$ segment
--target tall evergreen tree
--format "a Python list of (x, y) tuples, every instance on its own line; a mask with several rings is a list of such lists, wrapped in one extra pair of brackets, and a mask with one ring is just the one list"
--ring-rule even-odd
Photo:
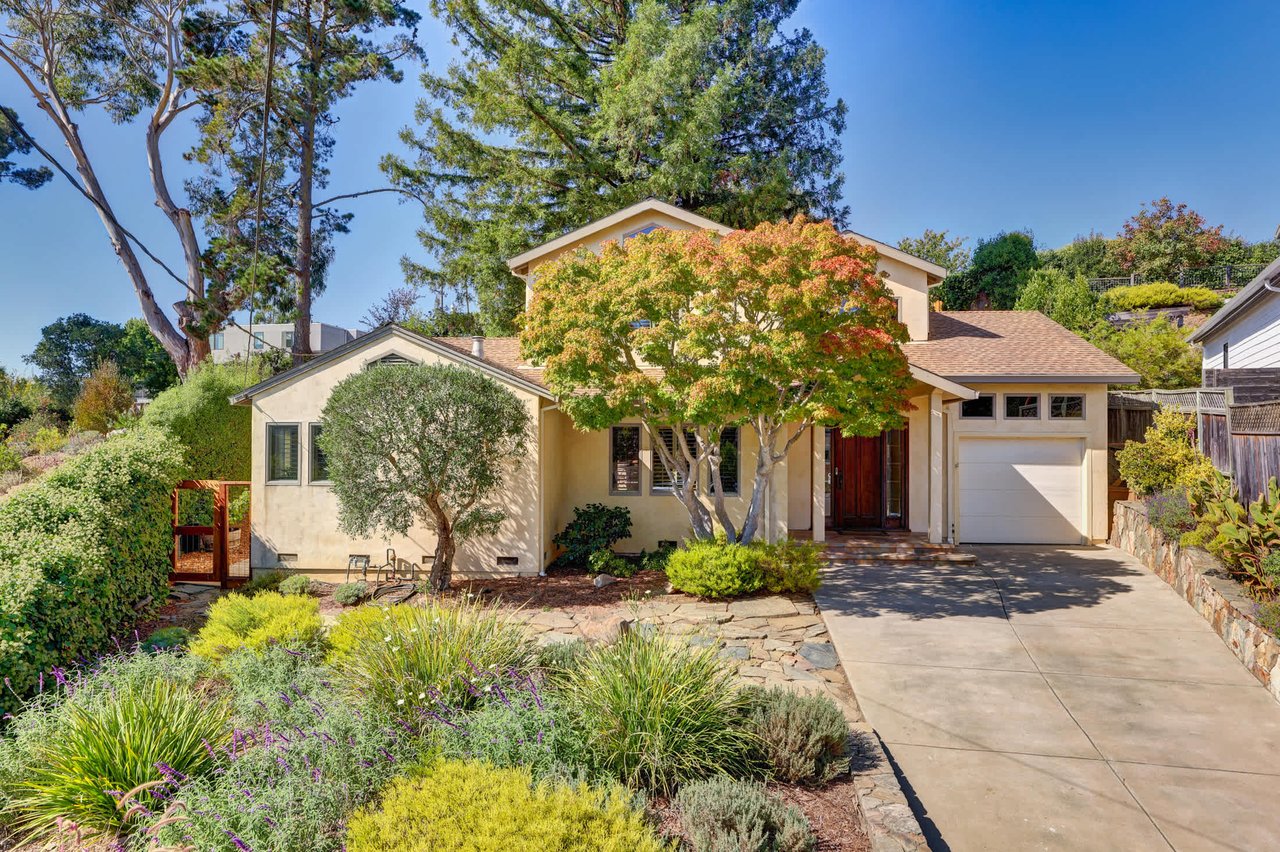
[(26, 156), (31, 154), (32, 146), (23, 129), (14, 110), (0, 105), (0, 183), (8, 182), (30, 189), (38, 188), (52, 179), (52, 171), (46, 166), (21, 166), (10, 158), (14, 156)]
[[(210, 93), (201, 123), (202, 137), (194, 156), (206, 165), (205, 175), (188, 186), (211, 231), (206, 257), (212, 274), (222, 276), (252, 291), (253, 306), (260, 314), (279, 321), (294, 320), (294, 355), (310, 355), (311, 301), (322, 291), (333, 252), (332, 235), (346, 231), (350, 217), (332, 205), (359, 192), (323, 200), (315, 194), (328, 184), (328, 161), (333, 154), (337, 106), (360, 82), (402, 79), (398, 60), (423, 56), (414, 38), (419, 15), (399, 0), (348, 3), (337, 0), (285, 0), (279, 3), (251, 0), (238, 7), (243, 16), (209, 23), (202, 34), (210, 47), (188, 76), (196, 86)], [(263, 217), (260, 231), (256, 219), (268, 52), (275, 46), (266, 165), (262, 178)]]
[(383, 164), (393, 181), (429, 199), (422, 240), (435, 265), (403, 261), (407, 279), (436, 293), (436, 308), (477, 301), (485, 329), (492, 334), (510, 334), (523, 303), (523, 286), (505, 267), (504, 258), (650, 195), (740, 228), (799, 213), (842, 221), (839, 135), (844, 128), (845, 104), (831, 101), (825, 77), (825, 52), (806, 29), (787, 33), (782, 27), (799, 0), (432, 0), (432, 11), (448, 25), (463, 55), (446, 70), (422, 77), (428, 96), (418, 108), (419, 131), (402, 134), (415, 159), (388, 156)]

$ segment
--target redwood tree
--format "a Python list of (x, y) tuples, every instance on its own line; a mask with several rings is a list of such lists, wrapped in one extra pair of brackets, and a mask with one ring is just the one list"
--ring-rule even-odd
[[(607, 243), (598, 255), (583, 248), (539, 268), (534, 297), (521, 337), (524, 356), (544, 366), (544, 379), (560, 399), (560, 405), (580, 429), (602, 429), (632, 416), (641, 420), (699, 539), (712, 536), (717, 523), (731, 541), (749, 542), (755, 538), (776, 466), (804, 434), (819, 424), (838, 425), (845, 434), (873, 435), (901, 425), (911, 376), (900, 345), (908, 335), (896, 316), (896, 303), (876, 271), (876, 253), (825, 223), (799, 218), (720, 236), (710, 232), (660, 230), (619, 243)], [(757, 438), (758, 453), (748, 512), (739, 529), (726, 509), (720, 471), (722, 431), (749, 425)], [(657, 436), (662, 427), (697, 436), (695, 441), (674, 440), (671, 450)], [(705, 468), (710, 477), (711, 507), (699, 497), (698, 473)]]

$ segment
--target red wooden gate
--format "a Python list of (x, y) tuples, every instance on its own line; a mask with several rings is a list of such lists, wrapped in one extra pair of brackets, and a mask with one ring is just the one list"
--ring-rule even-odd
[(240, 586), (250, 578), (251, 520), (249, 498), (249, 481), (189, 480), (180, 483), (173, 493), (173, 537), (171, 582), (215, 582), (224, 588)]

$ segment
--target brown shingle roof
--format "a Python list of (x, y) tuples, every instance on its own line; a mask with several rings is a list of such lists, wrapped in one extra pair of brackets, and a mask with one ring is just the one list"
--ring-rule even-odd
[(1138, 375), (1122, 363), (1040, 313), (1032, 311), (957, 311), (930, 313), (929, 340), (904, 344), (903, 348), (911, 365), (956, 381), (970, 381), (1012, 379), (1039, 379), (1051, 381), (1083, 380), (1119, 384), (1137, 382)]
[[(903, 348), (911, 365), (955, 381), (1026, 379), (1095, 381), (1116, 384), (1136, 382), (1139, 377), (1121, 362), (1039, 313), (1029, 311), (930, 312), (930, 340), (905, 344)], [(484, 361), (506, 373), (546, 388), (542, 369), (530, 366), (521, 356), (518, 337), (486, 337), (483, 344)], [(473, 350), (471, 337), (435, 337), (435, 341), (469, 356)]]
[[(519, 339), (515, 337), (486, 337), (483, 341), (483, 360), (491, 365), (512, 375), (546, 388), (541, 368), (530, 367), (521, 357)], [(471, 337), (436, 337), (432, 340), (471, 356), (473, 341)]]

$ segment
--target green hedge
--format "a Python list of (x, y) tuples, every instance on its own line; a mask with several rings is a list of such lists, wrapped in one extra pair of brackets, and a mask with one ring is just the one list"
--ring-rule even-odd
[(1121, 287), (1106, 291), (1102, 298), (1105, 308), (1114, 311), (1132, 311), (1184, 306), (1190, 306), (1199, 311), (1213, 312), (1223, 305), (1223, 295), (1203, 287), (1181, 287), (1170, 282), (1152, 282), (1145, 284)]
[(71, 459), (33, 485), (18, 492), (0, 506), (0, 672), (9, 683), (0, 704), (11, 702), (14, 694), (25, 695), (35, 688), (43, 671), (92, 657), (108, 648), (114, 636), (138, 616), (134, 606), (148, 597), (157, 604), (166, 598), (169, 566), (171, 491), (180, 477), (183, 450), (174, 438), (155, 430), (139, 429), (113, 437)]
[(249, 480), (251, 464), (251, 409), (246, 406), (232, 406), (229, 397), (269, 376), (262, 362), (255, 360), (248, 363), (238, 361), (223, 365), (205, 362), (190, 373), (185, 382), (161, 393), (144, 409), (141, 424), (166, 430), (177, 437), (185, 449), (185, 478), (206, 479)]

